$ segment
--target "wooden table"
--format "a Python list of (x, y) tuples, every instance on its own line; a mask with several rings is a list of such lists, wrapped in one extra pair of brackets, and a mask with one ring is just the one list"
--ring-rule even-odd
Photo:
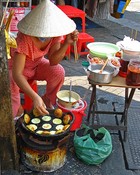
[(59, 8), (70, 18), (81, 18), (82, 20), (82, 32), (85, 32), (85, 17), (86, 13), (84, 11), (72, 6), (68, 5), (58, 5)]
[[(108, 129), (115, 130), (123, 130), (124, 132), (124, 140), (126, 140), (127, 130), (127, 120), (128, 110), (134, 94), (136, 89), (139, 88), (140, 88), (140, 86), (130, 86), (126, 85), (125, 80), (126, 79), (119, 76), (117, 76), (113, 78), (112, 82), (108, 84), (96, 83), (89, 79), (89, 83), (91, 84), (92, 88), (92, 93), (91, 95), (89, 108), (88, 113), (88, 117), (87, 119), (89, 123), (90, 117), (92, 117), (92, 126), (95, 128), (104, 127)], [(99, 111), (96, 109), (97, 105), (96, 98), (96, 94), (97, 86), (101, 86), (118, 87), (125, 88), (125, 95), (124, 110), (121, 112), (116, 111), (116, 109), (115, 109), (112, 111)], [(117, 115), (121, 115), (121, 118), (120, 123), (117, 121), (116, 125), (112, 126), (113, 125), (106, 125), (96, 124), (94, 123), (95, 115), (96, 114), (113, 114), (116, 118), (117, 120)]]

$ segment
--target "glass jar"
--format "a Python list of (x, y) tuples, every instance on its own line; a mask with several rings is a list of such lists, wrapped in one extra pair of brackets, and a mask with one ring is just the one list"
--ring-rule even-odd
[(121, 65), (119, 75), (126, 78), (128, 65), (130, 60), (133, 58), (129, 56), (131, 55), (127, 55), (124, 53), (122, 53), (122, 58), (121, 56), (120, 63)]
[(119, 75), (126, 78), (127, 74), (127, 70), (129, 62), (131, 59), (140, 59), (139, 57), (140, 53), (139, 54), (134, 51), (133, 52), (131, 51), (132, 52), (128, 51), (129, 52), (131, 53), (128, 53), (130, 54), (126, 53), (126, 51), (123, 51), (122, 54), (122, 56), (120, 60), (121, 65)]
[(127, 73), (127, 69), (129, 62), (128, 60), (120, 59), (120, 63), (121, 65), (119, 75), (123, 77), (126, 77)]
[(128, 65), (127, 74), (126, 79), (126, 83), (127, 85), (140, 86), (140, 59), (131, 59)]

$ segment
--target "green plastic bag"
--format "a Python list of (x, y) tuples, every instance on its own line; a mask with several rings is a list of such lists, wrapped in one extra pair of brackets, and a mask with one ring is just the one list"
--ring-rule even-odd
[(74, 140), (74, 144), (75, 152), (78, 158), (84, 162), (84, 163), (93, 165), (97, 165), (101, 163), (111, 154), (112, 150), (112, 141), (110, 133), (104, 127), (100, 128), (97, 130), (92, 129), (85, 125), (82, 125), (84, 126), (80, 129), (78, 129), (75, 131)]

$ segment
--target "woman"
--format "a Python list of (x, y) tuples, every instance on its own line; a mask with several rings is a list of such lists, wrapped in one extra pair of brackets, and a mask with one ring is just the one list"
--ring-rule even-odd
[[(47, 108), (51, 108), (55, 104), (56, 100), (56, 94), (60, 89), (63, 84), (64, 80), (65, 73), (63, 67), (58, 63), (63, 59), (68, 46), (72, 43), (77, 40), (78, 36), (78, 31), (74, 29), (76, 28), (75, 23), (70, 19), (56, 6), (49, 0), (45, 0), (40, 4), (28, 14), (19, 22), (18, 27), (19, 32), (16, 39), (17, 43), (17, 49), (11, 49), (11, 58), (9, 61), (10, 82), (11, 90), (12, 102), (13, 114), (15, 118), (20, 106), (20, 99), (19, 88), (27, 94), (33, 101), (34, 108), (42, 115), (48, 114)], [(33, 91), (28, 82), (28, 81), (32, 80), (47, 80), (46, 92), (42, 99), (37, 93)], [(63, 39), (63, 35), (67, 36), (62, 46), (60, 41)], [(47, 59), (43, 56), (47, 55)]]

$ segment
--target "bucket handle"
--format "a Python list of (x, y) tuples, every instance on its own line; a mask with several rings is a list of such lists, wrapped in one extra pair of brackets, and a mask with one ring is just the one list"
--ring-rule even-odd
[(87, 88), (86, 91), (83, 97), (76, 101), (72, 103), (72, 105), (77, 104), (75, 103), (79, 102), (79, 100), (83, 100), (84, 101), (89, 92), (87, 91), (89, 90), (91, 90), (89, 89), (93, 86), (90, 85), (88, 89)]
[(85, 99), (89, 92), (88, 92), (91, 88), (92, 87), (91, 84), (87, 90), (86, 88), (86, 91), (83, 97), (83, 98), (80, 99), (84, 100), (85, 100)]

